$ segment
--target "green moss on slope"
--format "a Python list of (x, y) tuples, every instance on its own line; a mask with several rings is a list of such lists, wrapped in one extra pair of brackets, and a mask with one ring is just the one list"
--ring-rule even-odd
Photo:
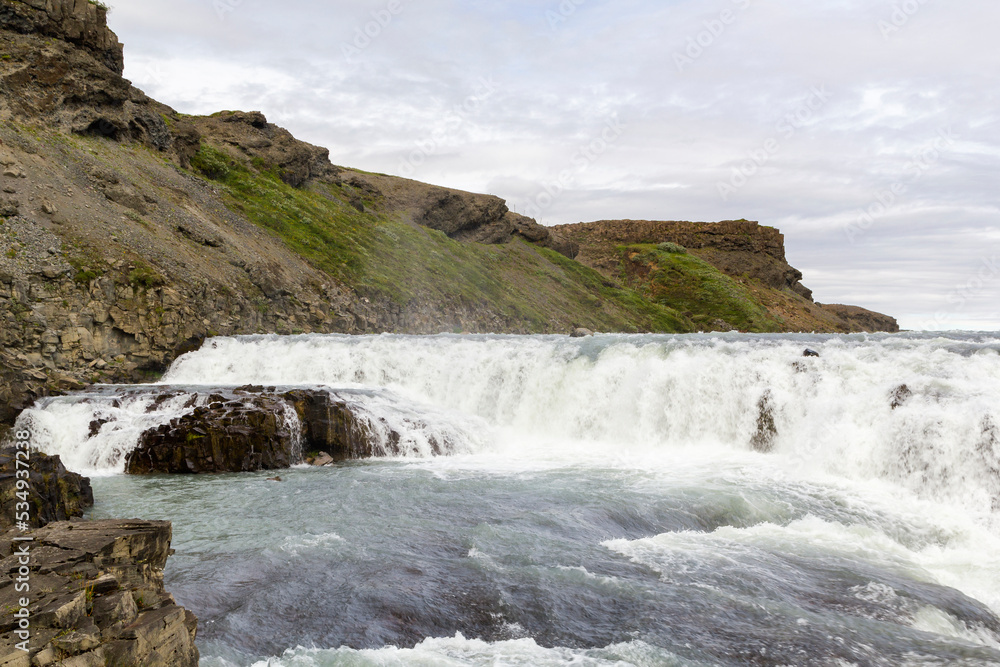
[(772, 316), (745, 286), (706, 262), (692, 255), (651, 244), (638, 244), (618, 248), (626, 281), (632, 287), (656, 303), (690, 313), (697, 324), (719, 319), (740, 330), (754, 332), (775, 332), (783, 330), (782, 324)]
[(517, 240), (501, 246), (458, 242), (439, 231), (413, 225), (384, 214), (370, 212), (378, 202), (367, 201), (364, 213), (352, 206), (358, 195), (348, 186), (314, 184), (301, 190), (284, 183), (277, 172), (258, 164), (242, 164), (205, 143), (190, 164), (199, 174), (225, 185), (226, 204), (256, 224), (271, 231), (314, 266), (369, 297), (402, 305), (418, 303), (441, 307), (455, 305), (487, 309), (524, 330), (534, 332), (564, 331), (569, 324), (605, 331), (691, 332), (693, 324), (673, 309), (650, 301), (631, 290), (615, 286), (595, 271), (550, 250)]

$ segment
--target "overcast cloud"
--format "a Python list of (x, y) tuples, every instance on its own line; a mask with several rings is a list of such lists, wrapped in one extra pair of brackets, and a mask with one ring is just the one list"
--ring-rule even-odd
[(802, 270), (818, 301), (861, 305), (897, 316), (904, 328), (1000, 330), (1000, 215), (996, 185), (1000, 167), (1000, 50), (997, 46), (1000, 4), (992, 0), (561, 0), (356, 0), (341, 2), (238, 0), (114, 0), (110, 23), (126, 46), (126, 75), (149, 94), (185, 113), (258, 109), (302, 139), (329, 148), (335, 163), (499, 196), (546, 224), (625, 218), (712, 221), (745, 217), (783, 230), (790, 263)]

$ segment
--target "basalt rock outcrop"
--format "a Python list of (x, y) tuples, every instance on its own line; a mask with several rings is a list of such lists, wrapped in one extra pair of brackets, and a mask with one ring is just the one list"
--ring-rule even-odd
[(0, 22), (9, 30), (24, 34), (38, 34), (63, 40), (82, 48), (110, 70), (120, 75), (124, 68), (123, 46), (106, 24), (108, 7), (86, 0), (9, 0), (0, 5)]
[(578, 260), (607, 274), (613, 273), (618, 268), (619, 260), (615, 251), (616, 246), (650, 243), (672, 242), (694, 252), (731, 276), (748, 275), (773, 288), (789, 288), (810, 299), (811, 291), (801, 285), (802, 273), (787, 263), (784, 245), (784, 236), (776, 229), (745, 220), (708, 223), (657, 221), (618, 220), (556, 226), (554, 230), (580, 245)]
[[(384, 452), (378, 444), (370, 423), (355, 412), (346, 401), (338, 399), (324, 391), (294, 390), (281, 395), (296, 411), (302, 425), (302, 449), (306, 451), (317, 451), (326, 453), (330, 458), (330, 462), (365, 458), (399, 452)], [(395, 433), (397, 442), (399, 435)]]
[[(163, 586), (163, 568), (170, 553), (171, 523), (130, 520), (82, 521), (77, 519), (94, 501), (89, 479), (65, 470), (59, 458), (34, 451), (18, 454), (18, 449), (0, 450), (0, 607), (5, 611), (0, 619), (0, 665), (7, 667), (58, 665), (137, 665), (165, 667), (195, 667), (199, 661), (196, 645), (197, 618), (177, 604)], [(22, 519), (23, 503), (27, 503), (27, 520)]]
[(848, 322), (853, 331), (876, 332), (899, 332), (899, 326), (895, 318), (855, 306), (834, 304), (819, 304), (825, 310)]
[[(62, 521), (82, 516), (85, 509), (94, 505), (94, 498), (89, 479), (66, 469), (58, 456), (50, 456), (40, 452), (22, 452), (19, 456), (17, 448), (0, 448), (0, 533), (16, 525), (18, 514), (27, 514), (27, 525), (37, 528), (55, 521)], [(16, 508), (20, 502), (28, 502), (28, 510), (22, 513)]]
[(0, 68), (0, 119), (43, 123), (67, 132), (141, 141), (160, 150), (171, 150), (175, 139), (162, 116), (168, 108), (153, 101), (121, 76), (124, 67), (123, 46), (106, 24), (106, 8), (86, 0), (1, 0), (0, 5), (0, 24), (4, 55), (3, 64)]
[(499, 197), (475, 194), (421, 183), (405, 179), (375, 174), (341, 172), (340, 176), (352, 185), (382, 198), (391, 210), (398, 211), (406, 218), (416, 224), (441, 231), (450, 237), (461, 241), (494, 244), (507, 243), (517, 237), (553, 250), (574, 259), (579, 251), (578, 245), (554, 229), (538, 224), (535, 220), (510, 211), (505, 201)]
[[(326, 391), (298, 389), (281, 393), (274, 387), (247, 386), (212, 394), (206, 398), (197, 394), (191, 396), (189, 412), (141, 435), (138, 446), (126, 456), (125, 471), (130, 474), (168, 473), (179, 474), (204, 474), (282, 469), (301, 463), (306, 452), (324, 452), (334, 462), (400, 454), (401, 434), (381, 423), (377, 426), (357, 407), (344, 398)], [(440, 454), (447, 448), (437, 442), (432, 453)], [(164, 400), (174, 397), (177, 393), (167, 392), (158, 397)]]
[(186, 473), (191, 474), (256, 471), (286, 468), (301, 461), (299, 434), (291, 432), (285, 419), (286, 404), (275, 397), (256, 395), (232, 400), (220, 396), (210, 397), (210, 405), (196, 407), (189, 413), (153, 430), (143, 433), (137, 448), (126, 456), (126, 472), (131, 474), (168, 473)]
[[(54, 522), (29, 533), (13, 530), (0, 535), (0, 607), (5, 610), (0, 620), (0, 663), (6, 667), (27, 667), (37, 665), (141, 665), (145, 667), (196, 667), (200, 655), (195, 644), (197, 618), (179, 605), (163, 587), (163, 569), (170, 551), (171, 531), (170, 522), (125, 520)], [(20, 613), (28, 619), (26, 628), (21, 625)], [(30, 590), (19, 589), (17, 582), (28, 584)]]

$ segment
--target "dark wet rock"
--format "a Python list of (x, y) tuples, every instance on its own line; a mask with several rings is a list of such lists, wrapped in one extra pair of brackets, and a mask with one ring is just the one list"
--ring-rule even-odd
[[(347, 402), (323, 391), (295, 390), (282, 395), (295, 409), (303, 425), (303, 448), (308, 451), (321, 450), (329, 455), (331, 462), (364, 458), (395, 453), (383, 451), (367, 419), (359, 417)], [(400, 435), (396, 433), (389, 440), (398, 445)]]
[(976, 452), (989, 476), (988, 486), (991, 491), (991, 507), (994, 512), (1000, 511), (1000, 429), (989, 415), (983, 418), (981, 425), (981, 435), (976, 445)]
[[(88, 430), (88, 438), (92, 438), (99, 434), (103, 426), (111, 421), (110, 419), (103, 418), (101, 419), (95, 419), (90, 422)], [(147, 409), (147, 413), (153, 410)]]
[(766, 390), (757, 405), (758, 413), (756, 428), (751, 440), (751, 446), (753, 450), (763, 453), (770, 453), (774, 448), (774, 443), (778, 433), (774, 416), (775, 408), (773, 396), (771, 390)]
[(911, 389), (905, 384), (902, 384), (893, 389), (890, 395), (890, 405), (893, 410), (903, 406), (912, 397), (913, 393)]
[[(89, 478), (66, 470), (58, 456), (51, 456), (35, 451), (19, 454), (16, 448), (6, 448), (0, 451), (0, 532), (14, 526), (17, 518), (16, 504), (23, 501), (17, 494), (25, 491), (18, 488), (18, 469), (27, 470), (27, 501), (30, 506), (28, 513), (28, 524), (35, 528), (54, 522), (82, 516), (84, 509), (95, 504)], [(27, 467), (17, 465), (18, 458), (27, 463)]]
[[(23, 561), (22, 549), (29, 550), (32, 588), (27, 612), (31, 622), (29, 652), (20, 654), (16, 646), (21, 640), (13, 613), (4, 613), (0, 620), (0, 657), (0, 665), (140, 665), (151, 667), (196, 667), (200, 655), (195, 644), (198, 619), (177, 604), (163, 586), (163, 569), (170, 551), (171, 523), (162, 521), (108, 520), (53, 523), (27, 534), (14, 530), (0, 536), (0, 570), (7, 585), (0, 585), (0, 608), (19, 610), (24, 593), (16, 591), (8, 574), (18, 571)], [(31, 537), (31, 543), (13, 541), (18, 537)], [(10, 657), (23, 658), (22, 662), (9, 662)]]
[(286, 406), (281, 400), (265, 396), (253, 396), (207, 406), (197, 407), (190, 413), (142, 434), (138, 447), (126, 456), (126, 472), (132, 474), (167, 473), (215, 473), (252, 471), (286, 468), (300, 461), (296, 434), (290, 432), (284, 418)]
[(807, 348), (803, 353), (804, 358), (805, 357), (815, 357), (817, 358), (821, 356), (820, 353), (814, 350), (810, 349)]

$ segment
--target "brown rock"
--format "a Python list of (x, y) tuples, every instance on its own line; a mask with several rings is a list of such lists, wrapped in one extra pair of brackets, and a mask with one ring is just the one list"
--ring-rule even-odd
[(123, 46), (112, 31), (106, 26), (107, 9), (95, 3), (75, 0), (21, 0), (17, 2), (4, 2), (0, 8), (0, 23), (4, 28), (26, 34), (36, 33), (73, 43), (87, 50), (103, 64), (118, 75), (122, 74), (124, 67)]
[(822, 304), (818, 304), (825, 310), (834, 314), (848, 323), (851, 331), (860, 332), (883, 332), (896, 333), (900, 331), (899, 325), (895, 318), (856, 306)]
[(313, 459), (312, 464), (313, 466), (322, 467), (334, 463), (334, 458), (325, 452), (321, 452)]

